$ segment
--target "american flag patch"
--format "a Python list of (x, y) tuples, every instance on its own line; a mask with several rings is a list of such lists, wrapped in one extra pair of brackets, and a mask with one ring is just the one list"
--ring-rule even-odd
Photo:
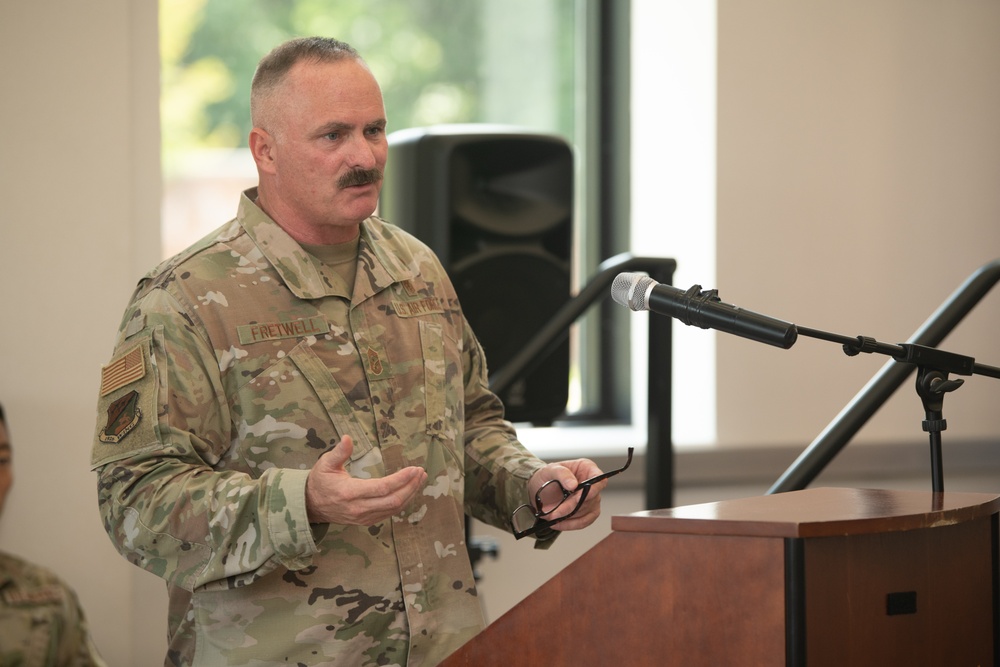
[(100, 395), (104, 396), (122, 387), (143, 377), (145, 373), (143, 353), (141, 345), (136, 345), (126, 353), (102, 368)]

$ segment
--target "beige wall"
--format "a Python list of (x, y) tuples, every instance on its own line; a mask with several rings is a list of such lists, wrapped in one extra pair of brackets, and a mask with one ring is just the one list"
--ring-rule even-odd
[[(0, 548), (34, 559), (57, 570), (77, 591), (94, 626), (94, 634), (110, 663), (117, 667), (140, 666), (132, 646), (151, 634), (134, 612), (138, 578), (145, 577), (117, 555), (103, 531), (96, 508), (94, 475), (87, 469), (99, 370), (110, 351), (118, 320), (137, 277), (156, 260), (159, 211), (157, 5), (149, 0), (102, 0), (82, 3), (63, 0), (0, 3), (0, 123), (4, 137), (0, 145), (0, 193), (2, 225), (0, 252), (0, 399), (5, 405), (15, 447), (15, 484), (0, 524)], [(152, 636), (163, 637), (162, 624)]]
[[(807, 327), (894, 343), (905, 341), (971, 273), (1000, 254), (1000, 4), (991, 1), (827, 0), (724, 0), (719, 3), (718, 170), (718, 286), (723, 299)], [(788, 352), (728, 336), (718, 338), (719, 441), (724, 445), (797, 444), (814, 437), (887, 359), (876, 355), (847, 358), (836, 344), (803, 338)], [(949, 438), (994, 438), (1000, 433), (1000, 382), (976, 376), (944, 402)], [(979, 362), (1000, 367), (1000, 289), (996, 289), (941, 347), (975, 357)], [(909, 382), (860, 434), (867, 440), (886, 442), (920, 432), (923, 408)]]
[[(717, 286), (726, 300), (811, 327), (902, 341), (976, 267), (1000, 255), (1000, 5), (987, 1), (932, 2), (843, 0), (722, 0), (719, 9), (719, 249)], [(157, 124), (156, 5), (150, 0), (0, 2), (0, 128), (0, 196), (3, 235), (0, 239), (0, 399), (8, 407), (16, 450), (16, 485), (0, 525), (0, 546), (57, 569), (79, 592), (105, 655), (114, 667), (162, 665), (164, 617), (162, 584), (119, 558), (100, 528), (88, 458), (98, 375), (131, 286), (158, 257), (159, 178)], [(735, 447), (775, 443), (793, 451), (809, 441), (882, 363), (876, 358), (847, 359), (831, 344), (804, 340), (787, 352), (719, 336), (720, 441)], [(947, 439), (997, 440), (997, 380), (974, 379), (946, 401)], [(557, 570), (577, 553), (568, 540), (565, 547), (523, 565), (506, 545), (499, 561), (490, 563), (483, 596), (502, 609), (531, 590), (540, 574)], [(995, 294), (945, 346), (1000, 366), (998, 298)], [(919, 431), (920, 408), (906, 391), (863, 435), (870, 441), (894, 441)], [(638, 490), (609, 499), (610, 512), (642, 508)], [(578, 543), (586, 545), (607, 533), (602, 525)], [(725, 493), (709, 486), (699, 500)]]

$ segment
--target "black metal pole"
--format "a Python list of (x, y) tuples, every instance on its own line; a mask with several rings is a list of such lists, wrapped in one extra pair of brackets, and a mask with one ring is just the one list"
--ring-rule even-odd
[[(672, 318), (650, 316), (649, 322), (649, 370), (647, 404), (646, 495), (647, 509), (670, 508), (673, 504), (674, 462), (672, 442), (671, 387), (672, 361)], [(598, 272), (576, 296), (572, 297), (526, 345), (523, 349), (489, 378), (490, 388), (499, 394), (521, 376), (530, 371), (568, 335), (569, 328), (588, 308), (609, 295), (609, 289), (615, 277), (621, 272), (638, 271), (646, 272), (657, 282), (670, 285), (676, 265), (675, 260), (666, 258), (637, 257), (625, 252), (607, 260), (600, 266)]]
[[(649, 333), (647, 405), (646, 496), (646, 510), (673, 507), (674, 483), (674, 456), (672, 442), (672, 318), (656, 316), (653, 312), (649, 316)], [(673, 265), (667, 270), (654, 268), (649, 271), (650, 277), (662, 284), (672, 284)]]
[[(767, 492), (769, 494), (803, 489), (816, 478), (849, 441), (916, 369), (913, 365), (890, 360), (883, 367), (800, 455)], [(916, 345), (937, 346), (979, 302), (1000, 279), (1000, 258), (983, 266), (971, 275), (913, 335), (908, 342)]]

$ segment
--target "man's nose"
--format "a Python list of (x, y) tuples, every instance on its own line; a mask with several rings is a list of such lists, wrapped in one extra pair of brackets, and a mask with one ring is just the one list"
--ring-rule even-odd
[(363, 134), (351, 140), (351, 152), (349, 157), (350, 165), (357, 168), (370, 169), (378, 165), (378, 158), (380, 145), (372, 140)]

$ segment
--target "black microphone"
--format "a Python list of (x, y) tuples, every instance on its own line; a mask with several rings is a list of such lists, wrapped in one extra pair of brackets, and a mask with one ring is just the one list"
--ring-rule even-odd
[(621, 273), (614, 280), (611, 288), (612, 298), (618, 303), (635, 311), (647, 310), (678, 319), (684, 324), (721, 331), (782, 348), (788, 349), (796, 342), (798, 334), (795, 325), (722, 302), (719, 298), (717, 290), (702, 290), (701, 285), (695, 285), (686, 291), (660, 283), (645, 275), (637, 273)]

